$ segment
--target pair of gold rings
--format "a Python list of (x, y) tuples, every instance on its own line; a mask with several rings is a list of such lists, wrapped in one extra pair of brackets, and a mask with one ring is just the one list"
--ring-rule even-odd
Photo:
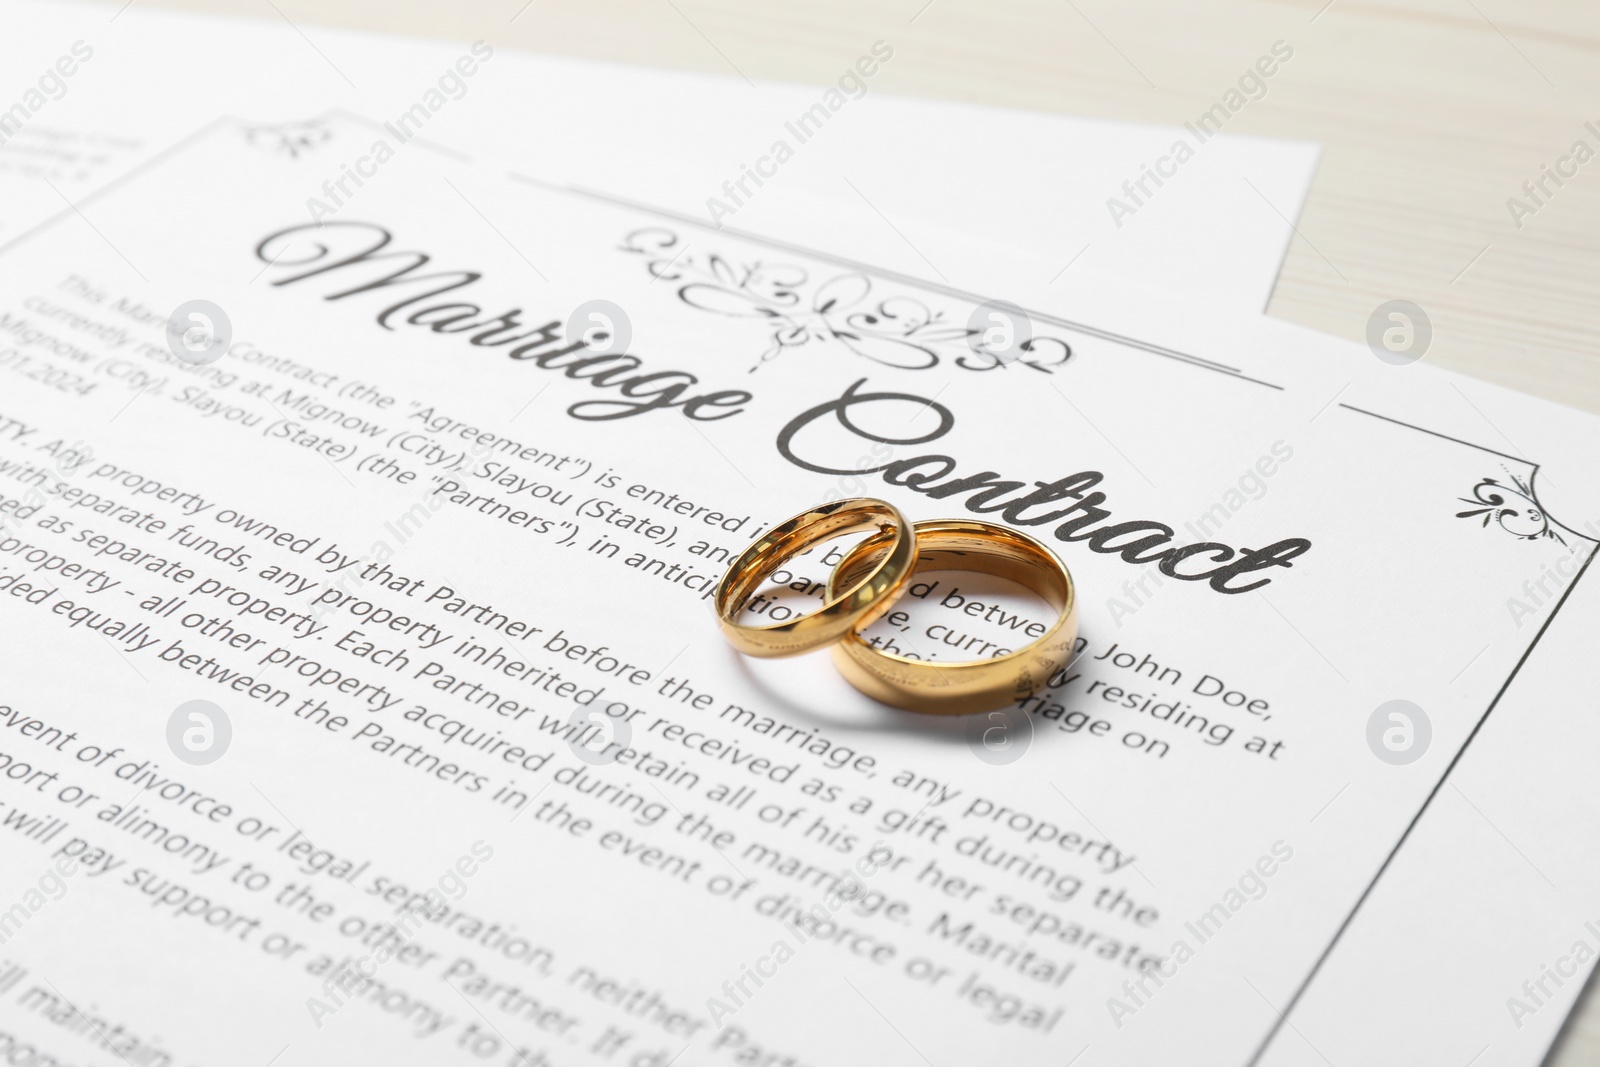
[[(715, 604), (722, 633), (737, 651), (756, 657), (789, 657), (832, 645), (834, 664), (855, 688), (881, 702), (907, 710), (936, 714), (961, 714), (995, 710), (1031, 696), (1069, 659), (1077, 633), (1077, 606), (1072, 577), (1056, 555), (1041, 542), (1009, 528), (981, 521), (946, 519), (909, 524), (897, 508), (882, 499), (853, 498), (814, 507), (766, 531), (731, 563), (715, 590)], [(903, 656), (874, 646), (860, 633), (890, 610), (919, 569), (976, 571), (1006, 578), (1039, 593), (1058, 612), (1055, 622), (1027, 646), (982, 660), (952, 663)], [(821, 609), (778, 624), (750, 626), (737, 619), (753, 595), (783, 564), (813, 546), (837, 536), (870, 534), (839, 559), (828, 580)]]

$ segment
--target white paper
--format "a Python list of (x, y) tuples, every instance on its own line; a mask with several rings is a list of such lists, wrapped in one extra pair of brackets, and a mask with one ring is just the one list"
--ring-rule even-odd
[[(913, 43), (865, 39), (839, 58), (839, 79), (852, 74), (851, 91), (667, 71), (495, 49), (492, 60), (441, 94), (439, 84), (469, 47), (260, 20), (208, 18), (135, 6), (7, 0), (0, 63), (13, 74), (5, 103), (18, 99), (79, 40), (93, 57), (38, 98), (42, 104), (0, 152), (0, 182), (50, 161), (57, 192), (39, 182), (5, 182), (0, 237), (14, 233), (225, 111), (265, 125), (299, 121), (337, 107), (386, 121), (396, 121), (431, 93), (440, 94), (417, 141), (706, 218), (776, 236), (842, 248), (857, 235), (796, 207), (808, 191), (872, 213), (873, 225), (897, 241), (925, 220), (1036, 251), (1063, 288), (1109, 271), (1249, 312), (1265, 307), (1317, 162), (1316, 145), (1228, 134), (1202, 139), (1188, 130), (904, 98), (879, 88)], [(1142, 177), (1182, 139), (1196, 148), (1173, 180), (1158, 188)], [(1112, 218), (1111, 197), (1133, 204), (1123, 184), (1144, 180), (1135, 214)], [(724, 189), (758, 165), (776, 176), (731, 192)], [(764, 162), (781, 139), (793, 153), (784, 163)], [(481, 38), (495, 47), (505, 26), (485, 25)], [(827, 118), (796, 125), (819, 104)], [(734, 211), (729, 216), (708, 205), (713, 197)]]
[[(1429, 805), (1291, 1013), (1294, 1020), (1262, 1063), (1414, 1062), (1446, 1046), (1480, 1062), (1540, 1063), (1582, 989), (1600, 940), (1585, 897), (1595, 884), (1581, 843), (1596, 809), (1570, 735), (1586, 736), (1583, 681), (1564, 672), (1586, 640), (1584, 591), (1576, 585), (1561, 611), (1564, 625), (1542, 634), (1540, 655), (1530, 659)], [(1355, 383), (1368, 378), (1378, 395), (1428, 382), (1439, 391), (1427, 401), (1431, 425), (1488, 449), (1534, 458), (1540, 453), (1528, 427), (1509, 422), (1485, 397), (1519, 406), (1527, 401), (1474, 380), (1426, 371), (1425, 364), (1390, 366), (1369, 350), (1269, 319), (1265, 330), (1124, 280), (1086, 283), (1061, 312), (1123, 333), (1236, 364), (1241, 350), (1282, 359), (1279, 382), (1309, 378), (1304, 388), (1325, 398), (1312, 417), (1319, 420)], [(1600, 532), (1600, 503), (1593, 478), (1549, 464), (1557, 473), (1539, 476), (1539, 494), (1580, 536), (1527, 569), (1522, 587), (1504, 600), (1506, 619), (1517, 636), (1540, 632), (1585, 561), (1588, 541)], [(1039, 283), (1045, 263), (974, 243), (970, 238), (930, 226), (918, 235), (924, 246), (973, 269), (955, 281), (1009, 294), (1027, 307), (1044, 307), (1059, 298)], [(913, 274), (918, 265), (892, 244), (855, 253)], [(1479, 1011), (1492, 1024), (1461, 1029), (1462, 1018)], [(1483, 506), (1463, 499), (1466, 512)]]
[[(1533, 509), (1559, 485), (1557, 516), (1584, 506), (1593, 419), (1418, 366), (1396, 370), (1337, 342), (1266, 322), (1204, 321), (1088, 292), (1096, 327), (1074, 326), (1071, 300), (1040, 312), (1025, 359), (1001, 366), (966, 344), (976, 297), (729, 234), (695, 235), (674, 217), (398, 155), (323, 237), (331, 250), (382, 225), (435, 271), (480, 271), (469, 292), (490, 316), (520, 306), (530, 327), (600, 297), (624, 307), (645, 369), (688, 371), (705, 422), (673, 406), (600, 422), (578, 418), (650, 401), (470, 344), (462, 337), (375, 317), (413, 293), (357, 292), (348, 271), (289, 281), (328, 259), (270, 234), (307, 224), (298, 187), (365, 134), (336, 122), (318, 150), (291, 155), (247, 128), (223, 124), (4, 251), (8, 311), (48, 321), (86, 360), (12, 330), (5, 406), (15, 462), (57, 436), (95, 458), (42, 476), (171, 522), (142, 543), (212, 523), (182, 583), (125, 565), (28, 576), (40, 604), (6, 596), (8, 745), (31, 769), (5, 781), (5, 814), (45, 815), (66, 783), (122, 804), (113, 767), (144, 763), (234, 807), (222, 820), (155, 807), (225, 861), (209, 875), (79, 811), (45, 844), (9, 834), (4, 892), (26, 913), (6, 941), (8, 1026), (64, 1061), (95, 1055), (93, 1028), (51, 1027), (38, 1008), (57, 996), (190, 1062), (468, 1059), (458, 1040), (503, 1063), (523, 1044), (554, 1062), (739, 1062), (764, 1052), (802, 1062), (1245, 1063), (1276, 1028), (1273, 1058), (1352, 1040), (1324, 1023), (1275, 1026), (1497, 692), (1507, 690), (1485, 731), (1534, 684), (1568, 692), (1582, 664), (1556, 656), (1503, 685), (1534, 640), (1505, 609), (1529, 573), (1594, 544)], [(938, 500), (884, 482), (873, 466), (944, 452), (960, 472), (1049, 481), (1092, 470), (1109, 520), (1162, 523), (1175, 540), (1299, 552), (1284, 566), (1215, 581), (1271, 584), (1238, 596), (1054, 539), (1083, 591), (1083, 668), (1038, 709), (1031, 745), (1009, 766), (983, 761), (982, 722), (931, 722), (858, 699), (819, 655), (773, 664), (744, 662), (719, 643), (699, 588), (720, 568), (685, 551), (692, 534), (625, 486), (669, 490), (728, 517), (697, 538), (735, 548), (758, 527), (829, 494), (879, 492), (917, 518), (969, 513), (970, 492)], [(667, 722), (715, 733), (727, 752), (801, 765), (782, 783), (675, 749), (649, 790), (636, 758), (595, 768), (530, 724), (574, 710), (530, 682), (499, 717), (473, 698), (498, 677), (420, 647), (441, 633), (539, 645), (527, 662), (560, 667), (554, 632), (651, 672), (650, 685), (572, 665), (566, 677), (638, 708), (637, 736), (683, 747)], [(446, 880), (457, 907), (501, 925), (480, 944), (435, 924), (373, 973), (397, 997), (375, 1008), (376, 987), (323, 1015), (331, 993), (307, 962), (363, 955), (333, 924), (375, 919), (372, 878), (432, 885), (460, 859), (474, 873)], [(327, 619), (215, 613), (262, 644), (240, 651), (183, 624), (207, 577), (291, 605), (259, 572), (277, 562), (341, 595), (313, 561), (337, 541), (345, 556), (393, 553), (391, 588), (359, 583)], [(744, 901), (810, 906), (819, 879), (881, 837), (906, 863), (873, 874), (826, 938), (803, 939)], [(112, 309), (124, 297), (158, 310), (204, 294), (232, 320), (233, 355), (198, 372), (162, 355), (161, 326)], [(331, 915), (294, 915), (289, 857), (240, 840), (240, 820), (262, 819), (365, 866), (354, 888), (308, 874)], [(223, 698), (235, 737), (219, 762), (190, 768), (165, 746), (169, 718), (186, 700)], [(331, 649), (368, 600), (414, 616), (401, 670)], [(119, 526), (56, 495), (15, 529), (78, 560)], [(1374, 758), (1367, 719), (1396, 697), (1424, 706), (1433, 726), (1428, 754), (1404, 768)], [(415, 704), (552, 757), (543, 767), (510, 771), (402, 714)], [(431, 492), (471, 468), (459, 422), (523, 442), (510, 484)], [(1419, 1038), (1493, 1044), (1480, 1063), (1522, 1063), (1499, 996)], [(228, 902), (211, 929), (142, 902), (139, 868)], [(904, 443), (886, 448), (825, 421), (796, 422), (857, 383), (917, 399), (875, 402), (856, 424)], [(1118, 948), (1109, 960), (1056, 937), (975, 955), (978, 931), (1012, 944), (1028, 923), (1076, 922)], [(69, 624), (71, 608), (101, 597), (156, 639), (143, 650)], [(46, 883), (56, 849), (97, 837), (125, 867)], [(615, 786), (662, 815), (654, 830), (554, 777), (557, 766)], [(1171, 696), (1205, 718), (1179, 728), (1099, 695), (1107, 686)], [(585, 966), (671, 1005), (632, 1016), (583, 992)], [(742, 725), (730, 702), (850, 757), (839, 766)], [(118, 755), (101, 768), (38, 740), (59, 725)], [(268, 703), (208, 680), (206, 659), (258, 673)], [(584, 837), (539, 821), (545, 801), (562, 801), (596, 824)], [(313, 694), (350, 720), (331, 730), (284, 714)], [(956, 848), (978, 838), (1017, 857), (1010, 872), (982, 868)], [(720, 852), (671, 828), (700, 815), (734, 835)], [(757, 786), (749, 808), (720, 811), (707, 792), (716, 780)], [(1575, 594), (1547, 633), (1592, 632), (1592, 607)], [(408, 744), (460, 765), (441, 780), (405, 763)], [(1554, 473), (1480, 445), (1489, 431), (1509, 435)], [(668, 674), (713, 697), (705, 708), (656, 690)], [(1494, 480), (1531, 498), (1471, 513)], [(781, 938), (796, 950), (756, 989), (742, 967), (770, 967)], [(1583, 862), (1546, 864), (1555, 883), (1584, 887)], [(492, 799), (502, 787), (540, 796), (522, 815)], [(262, 519), (295, 535), (274, 548), (246, 529)], [(1152, 951), (1172, 958), (1159, 985), (1135, 964)], [(529, 1024), (525, 1003), (492, 982), (514, 983), (549, 1011)], [(808, 472), (774, 448), (793, 423), (792, 455), (838, 473)], [(273, 660), (277, 648), (319, 664), (304, 676)], [(223, 884), (250, 861), (271, 885)], [(1554, 1032), (1555, 1006), (1526, 1021), (1523, 1033)], [(1530, 916), (1558, 930), (1566, 920), (1541, 899)], [(328, 666), (360, 679), (344, 694), (326, 683)], [(886, 811), (943, 819), (896, 830)], [(796, 857), (799, 882), (754, 841)], [(1220, 927), (1202, 942), (1186, 925), (1209, 913)], [(1221, 678), (1228, 701), (1182, 691)], [(665, 561), (656, 575), (624, 566), (631, 554)], [(155, 477), (174, 492), (120, 499)], [(73, 529), (53, 534), (39, 520), (63, 510)], [(335, 426), (299, 395), (348, 413)], [(969, 616), (923, 603), (943, 624)], [(534, 492), (579, 494), (545, 508)], [(14, 466), (6, 495), (27, 503)], [(140, 476), (119, 488), (105, 464)]]

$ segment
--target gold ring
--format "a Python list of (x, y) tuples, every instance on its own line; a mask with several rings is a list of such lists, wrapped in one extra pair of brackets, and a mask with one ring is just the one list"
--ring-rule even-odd
[[(836, 642), (857, 627), (866, 627), (886, 612), (905, 588), (918, 560), (916, 540), (902, 513), (887, 501), (871, 498), (855, 498), (818, 505), (768, 530), (733, 561), (718, 583), (714, 600), (722, 633), (738, 652), (757, 657), (781, 657), (804, 653)], [(758, 627), (741, 624), (736, 619), (754, 592), (789, 559), (820, 542), (840, 535), (871, 532), (870, 539), (882, 556), (857, 579), (847, 583), (830, 582), (824, 606), (816, 612), (780, 623)]]
[[(911, 711), (935, 714), (961, 714), (988, 711), (1008, 706), (1033, 694), (1071, 657), (1079, 620), (1072, 576), (1053, 551), (1035, 539), (1004, 526), (970, 520), (935, 520), (916, 523), (913, 529), (918, 548), (916, 569), (942, 569), (984, 572), (1011, 580), (1041, 594), (1059, 614), (1045, 633), (1026, 646), (989, 659), (947, 664), (898, 655), (875, 648), (855, 629), (833, 648), (834, 664), (855, 688), (880, 702)], [(855, 573), (883, 551), (885, 538), (873, 537), (856, 546), (839, 561), (829, 579), (829, 597), (836, 586), (849, 586)]]

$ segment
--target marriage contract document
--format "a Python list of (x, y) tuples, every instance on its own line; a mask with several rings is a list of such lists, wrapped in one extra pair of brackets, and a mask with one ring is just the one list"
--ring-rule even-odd
[[(0, 624), (6, 663), (0, 682), (0, 1048), (65, 1064), (341, 1063), (690, 1064), (1317, 1062), (1328, 1036), (1295, 1027), (1292, 1013), (1462, 753), (1529, 674), (1561, 686), (1579, 674), (1541, 652), (1596, 608), (1580, 584), (1596, 541), (1544, 511), (1540, 465), (1440, 402), (1455, 380), (1422, 368), (1394, 387), (1280, 351), (1280, 335), (1189, 338), (1151, 307), (1149, 331), (1029, 307), (1025, 337), (994, 328), (989, 296), (534, 179), (499, 180), (403, 151), (335, 212), (308, 218), (306, 196), (373, 140), (367, 125), (339, 118), (305, 131), (218, 121), (0, 251)], [(707, 601), (720, 570), (760, 529), (820, 499), (883, 495), (912, 517), (983, 516), (1039, 536), (1073, 569), (1084, 618), (1076, 658), (1034, 697), (997, 715), (930, 721), (859, 697), (820, 655), (755, 664), (722, 645)], [(957, 661), (1026, 643), (1044, 612), (958, 573), (927, 573), (872, 637), (906, 654)], [(1595, 420), (1479, 386), (1495, 424), (1579, 482)], [(774, 620), (816, 603), (829, 551), (802, 562), (751, 609)], [(1510, 984), (1438, 1045), (1472, 1054), (1505, 1023)], [(1534, 1025), (1554, 1032), (1555, 995), (1525, 1003)]]

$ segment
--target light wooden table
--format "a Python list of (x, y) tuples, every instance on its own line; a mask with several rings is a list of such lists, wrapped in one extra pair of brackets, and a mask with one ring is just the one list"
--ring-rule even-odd
[[(1270, 93), (1231, 121), (1229, 131), (1309, 139), (1325, 146), (1321, 166), (1270, 306), (1270, 314), (1358, 340), (1374, 307), (1390, 299), (1406, 298), (1424, 307), (1435, 327), (1429, 361), (1600, 413), (1600, 358), (1594, 350), (1600, 299), (1600, 157), (1535, 205), (1521, 189), (1582, 139), (1600, 153), (1600, 92), (1600, 4), (1567, 0), (1186, 0), (564, 0), (272, 0), (291, 20), (469, 40), (496, 26), (495, 44), (645, 64), (827, 85), (864, 40), (894, 39), (897, 53), (873, 86), (894, 92), (1111, 118), (1178, 123), (1194, 118), (1277, 38), (1292, 43), (1296, 59), (1272, 80)], [(1549, 1064), (1553, 1067), (1600, 1063), (1600, 1004), (1592, 986)], [(144, 2), (273, 18), (267, 0), (140, 0)], [(1538, 210), (1517, 224), (1506, 201), (1516, 195)]]

